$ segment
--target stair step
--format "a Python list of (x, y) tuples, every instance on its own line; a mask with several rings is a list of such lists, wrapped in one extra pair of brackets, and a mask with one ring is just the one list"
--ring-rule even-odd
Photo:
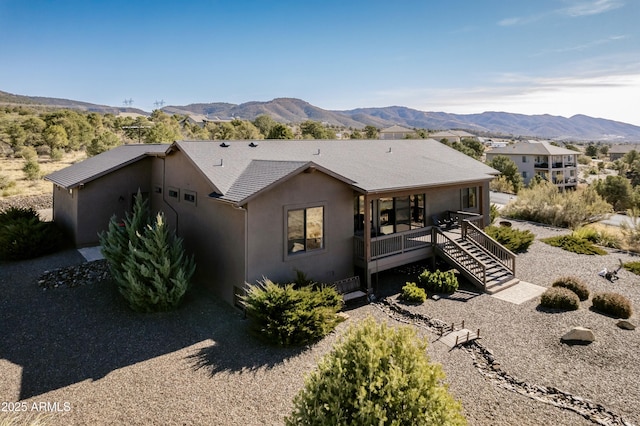
[(514, 277), (509, 280), (487, 285), (484, 291), (489, 294), (494, 294), (498, 292), (514, 286), (521, 281), (517, 278)]

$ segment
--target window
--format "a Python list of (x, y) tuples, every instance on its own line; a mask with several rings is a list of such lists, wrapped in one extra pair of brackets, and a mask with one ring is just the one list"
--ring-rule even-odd
[(527, 156), (522, 156), (522, 163), (527, 163)]
[(477, 187), (471, 187), (469, 188), (464, 188), (462, 191), (462, 209), (471, 208), (478, 208), (477, 191)]
[(196, 192), (190, 191), (185, 190), (183, 196), (184, 201), (195, 204), (196, 202)]
[(168, 195), (169, 197), (179, 199), (179, 191), (177, 188), (169, 187), (168, 190)]
[(324, 207), (320, 206), (300, 209), (287, 210), (287, 251), (288, 255), (324, 249)]
[(523, 171), (522, 173), (522, 177), (525, 179), (528, 178), (528, 173), (527, 171)]
[(157, 185), (155, 186), (154, 187), (154, 193), (161, 194), (162, 192), (162, 187)]

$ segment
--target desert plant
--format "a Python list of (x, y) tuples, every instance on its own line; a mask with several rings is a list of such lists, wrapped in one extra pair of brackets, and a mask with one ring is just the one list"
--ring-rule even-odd
[(498, 206), (495, 204), (491, 204), (490, 207), (490, 224), (493, 224), (500, 214)]
[(604, 293), (599, 293), (594, 295), (592, 301), (592, 308), (599, 312), (619, 318), (629, 318), (632, 314), (632, 306), (630, 300), (622, 295), (615, 293), (606, 292)]
[(4, 190), (15, 186), (16, 182), (12, 180), (8, 177), (4, 175), (0, 175), (0, 190)]
[(426, 291), (422, 288), (417, 286), (416, 282), (406, 282), (405, 286), (403, 286), (399, 299), (409, 303), (423, 303), (426, 299)]
[(258, 335), (269, 342), (282, 346), (297, 346), (311, 343), (323, 337), (333, 330), (340, 321), (336, 314), (342, 306), (342, 298), (333, 287), (323, 286), (316, 288), (312, 286), (307, 286), (296, 289), (293, 284), (278, 285), (266, 278), (249, 288), (246, 295), (241, 297), (248, 317), (252, 320), (253, 326)]
[(582, 239), (572, 235), (563, 235), (540, 240), (552, 246), (561, 248), (564, 250), (579, 254), (594, 255), (605, 255), (608, 253), (603, 249), (596, 246), (588, 240)]
[(27, 160), (25, 164), (22, 169), (26, 176), (27, 180), (39, 180), (42, 175), (39, 164), (36, 160)]
[(535, 235), (529, 230), (519, 230), (511, 227), (503, 226), (487, 226), (484, 231), (491, 237), (511, 251), (515, 253), (519, 253), (524, 252), (528, 249), (535, 239)]
[(165, 311), (175, 309), (182, 301), (190, 285), (190, 281), (195, 271), (195, 263), (193, 257), (186, 256), (182, 246), (182, 240), (169, 231), (162, 214), (158, 214), (153, 223), (146, 224), (147, 203), (139, 192), (135, 198), (134, 210), (132, 215), (127, 214), (122, 227), (113, 215), (110, 221), (108, 230), (99, 235), (102, 251), (109, 264), (110, 270), (119, 290), (132, 309), (143, 312)]
[(627, 262), (623, 264), (623, 267), (627, 270), (637, 275), (640, 275), (640, 261), (637, 261), (633, 262)]
[(9, 260), (19, 260), (32, 258), (48, 254), (60, 249), (66, 241), (64, 234), (54, 222), (42, 222), (34, 209), (11, 207), (0, 214), (0, 259)]
[(565, 288), (575, 293), (579, 297), (580, 301), (586, 301), (589, 297), (589, 291), (585, 283), (578, 278), (569, 276), (558, 278), (552, 285), (554, 287), (558, 287)]
[(556, 186), (549, 182), (542, 182), (534, 187), (521, 190), (518, 194), (518, 198), (507, 205), (501, 212), (504, 217), (508, 217), (548, 224), (555, 226), (575, 228), (583, 224), (599, 220), (612, 212), (612, 208), (594, 189), (589, 187), (582, 189), (560, 192)]
[(456, 291), (459, 285), (458, 280), (453, 270), (445, 271), (435, 270), (437, 271), (432, 272), (426, 269), (419, 275), (418, 279), (422, 287), (429, 291), (436, 293), (452, 293)]
[(631, 250), (636, 251), (640, 251), (640, 209), (634, 207), (627, 212), (628, 216), (628, 220), (621, 223), (621, 229), (625, 243)]
[(445, 377), (440, 365), (431, 363), (426, 353), (426, 340), (417, 338), (415, 329), (407, 327), (393, 328), (369, 318), (357, 325), (350, 327), (340, 342), (320, 361), (317, 369), (306, 377), (304, 389), (293, 399), (294, 410), (285, 420), (287, 425), (446, 425), (454, 426), (467, 424), (461, 412), (461, 405), (450, 394), (442, 382)]
[(580, 301), (578, 295), (566, 288), (560, 287), (551, 287), (542, 294), (540, 304), (547, 308), (567, 310), (578, 310)]

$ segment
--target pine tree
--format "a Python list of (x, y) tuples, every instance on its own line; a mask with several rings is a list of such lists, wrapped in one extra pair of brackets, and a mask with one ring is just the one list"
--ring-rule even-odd
[(191, 278), (196, 269), (193, 257), (186, 257), (182, 244), (182, 239), (176, 237), (168, 228), (163, 213), (157, 213), (154, 223), (148, 223), (148, 205), (139, 192), (136, 197), (133, 213), (126, 215), (122, 224), (118, 223), (115, 216), (111, 218), (107, 232), (99, 235), (103, 253), (108, 262), (112, 274), (120, 292), (134, 310), (146, 312), (172, 310), (179, 305), (189, 287)]

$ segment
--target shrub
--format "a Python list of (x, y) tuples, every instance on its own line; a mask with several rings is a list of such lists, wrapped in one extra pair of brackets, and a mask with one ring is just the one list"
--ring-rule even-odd
[(507, 205), (501, 212), (504, 217), (508, 217), (548, 224), (554, 226), (575, 228), (582, 224), (596, 221), (612, 211), (612, 207), (591, 187), (577, 189), (576, 191), (568, 191), (560, 192), (556, 186), (548, 182), (542, 182), (534, 187), (521, 190), (518, 194), (518, 198)]
[(586, 301), (589, 297), (589, 291), (586, 285), (579, 279), (575, 277), (568, 276), (566, 277), (562, 277), (556, 280), (552, 285), (554, 287), (566, 288), (576, 294), (581, 301)]
[(65, 236), (54, 222), (41, 222), (36, 211), (31, 208), (21, 208), (11, 207), (0, 214), (0, 259), (9, 260), (17, 260), (28, 259), (48, 254), (60, 249), (65, 244)]
[(25, 174), (28, 180), (39, 180), (42, 174), (38, 162), (35, 160), (27, 160), (22, 170)]
[(496, 204), (490, 204), (490, 224), (493, 224), (500, 214), (498, 207)]
[(429, 270), (425, 269), (418, 277), (420, 284), (428, 291), (439, 293), (452, 293), (456, 291), (459, 285), (458, 280), (453, 270), (444, 271), (437, 270), (431, 273)]
[(343, 338), (319, 363), (318, 368), (305, 378), (305, 386), (295, 398), (293, 412), (285, 419), (286, 425), (348, 425), (352, 424), (369, 425), (387, 424), (394, 425), (465, 425), (466, 421), (461, 413), (461, 405), (450, 394), (446, 386), (442, 384), (445, 376), (440, 365), (431, 363), (426, 353), (426, 341), (417, 338), (415, 330), (409, 327), (393, 328), (369, 318), (357, 325), (349, 328)]
[(525, 252), (533, 242), (535, 238), (534, 234), (528, 230), (519, 230), (511, 227), (503, 226), (487, 226), (484, 231), (491, 237), (511, 251), (517, 253)]
[(252, 320), (254, 329), (261, 337), (270, 342), (282, 346), (296, 346), (311, 343), (323, 337), (333, 330), (340, 321), (336, 314), (342, 306), (342, 298), (332, 286), (322, 286), (316, 289), (312, 286), (307, 286), (296, 289), (293, 284), (279, 285), (265, 278), (257, 284), (251, 287), (242, 299), (246, 309), (247, 316)]
[(602, 313), (619, 318), (629, 318), (632, 314), (632, 309), (631, 302), (625, 297), (616, 293), (599, 293), (594, 295), (592, 302), (593, 309)]
[(579, 307), (579, 296), (567, 288), (559, 287), (551, 287), (542, 294), (540, 304), (545, 307), (554, 309), (573, 310), (577, 310)]
[(0, 190), (4, 190), (15, 186), (16, 182), (12, 180), (8, 177), (4, 175), (0, 175)]
[(415, 282), (407, 282), (405, 286), (402, 287), (402, 291), (399, 298), (404, 301), (410, 303), (423, 303), (426, 299), (426, 291), (422, 288), (418, 287)]
[(190, 280), (195, 270), (195, 263), (193, 257), (187, 257), (182, 246), (182, 240), (170, 232), (162, 214), (158, 214), (153, 223), (147, 225), (147, 203), (139, 192), (136, 197), (133, 214), (127, 214), (124, 220), (124, 227), (120, 226), (115, 217), (111, 218), (107, 232), (103, 232), (99, 236), (103, 254), (109, 264), (110, 269), (119, 290), (132, 309), (143, 312), (165, 311), (175, 309), (182, 301), (190, 285)]
[(640, 261), (637, 261), (633, 262), (627, 262), (623, 264), (623, 267), (627, 270), (637, 275), (640, 275)]
[(552, 246), (561, 248), (564, 250), (579, 254), (594, 255), (605, 255), (608, 253), (603, 249), (598, 247), (589, 241), (577, 237), (573, 235), (562, 235), (564, 236), (559, 236), (542, 239), (542, 241)]
[(598, 229), (592, 225), (578, 228), (571, 233), (578, 238), (587, 240), (595, 244), (606, 247), (615, 248), (621, 248), (621, 239), (616, 235), (603, 229)]

